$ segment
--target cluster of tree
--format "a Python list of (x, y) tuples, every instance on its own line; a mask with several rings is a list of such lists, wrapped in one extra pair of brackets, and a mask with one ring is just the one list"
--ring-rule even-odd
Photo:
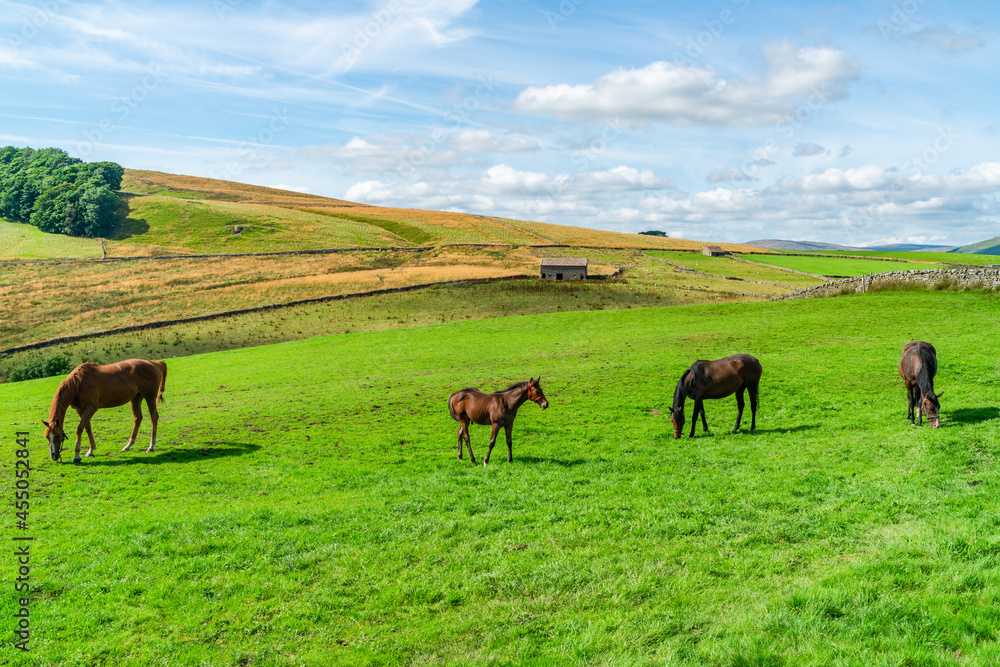
[(87, 237), (100, 237), (109, 235), (118, 223), (123, 204), (118, 194), (124, 171), (120, 165), (112, 162), (86, 163), (57, 148), (36, 149), (7, 146), (0, 149), (0, 217), (33, 225), (45, 232)]
[(658, 230), (650, 230), (648, 231), (639, 232), (639, 234), (646, 235), (662, 237), (666, 237), (668, 236), (665, 232)]

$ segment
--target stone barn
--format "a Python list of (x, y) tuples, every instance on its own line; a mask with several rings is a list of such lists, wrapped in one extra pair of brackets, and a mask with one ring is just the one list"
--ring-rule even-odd
[(711, 257), (720, 256), (729, 256), (731, 253), (723, 249), (719, 246), (711, 245), (713, 246), (707, 246), (701, 251), (703, 255)]
[(541, 260), (540, 275), (541, 279), (570, 280), (586, 279), (588, 262), (587, 258), (546, 258)]

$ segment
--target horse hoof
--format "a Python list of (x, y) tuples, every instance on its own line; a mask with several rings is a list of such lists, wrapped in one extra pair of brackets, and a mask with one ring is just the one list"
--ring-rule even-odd
[(74, 458), (73, 463), (76, 464), (81, 463), (82, 461), (82, 459), (78, 456)]

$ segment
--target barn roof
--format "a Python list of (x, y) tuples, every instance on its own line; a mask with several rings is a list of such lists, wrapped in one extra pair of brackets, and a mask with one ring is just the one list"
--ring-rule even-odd
[(542, 266), (557, 266), (586, 267), (588, 263), (588, 258), (544, 258), (540, 260)]
[(708, 245), (703, 249), (708, 250), (714, 252), (726, 252), (720, 246), (716, 245)]

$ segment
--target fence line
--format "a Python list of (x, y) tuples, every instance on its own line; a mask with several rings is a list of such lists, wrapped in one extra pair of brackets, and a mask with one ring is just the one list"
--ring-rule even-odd
[[(405, 292), (434, 287), (464, 284), (482, 284), (500, 282), (537, 279), (537, 275), (519, 274), (508, 276), (435, 282), (360, 292), (312, 298), (235, 310), (225, 311), (198, 316), (158, 321), (72, 336), (66, 336), (30, 344), (0, 350), (0, 357), (8, 356), (12, 354), (95, 338), (154, 329), (183, 324), (201, 322), (259, 312), (263, 312), (305, 305), (324, 303), (354, 298), (358, 298)], [(618, 277), (621, 273), (620, 269), (609, 276), (590, 276), (589, 280), (604, 280)]]

